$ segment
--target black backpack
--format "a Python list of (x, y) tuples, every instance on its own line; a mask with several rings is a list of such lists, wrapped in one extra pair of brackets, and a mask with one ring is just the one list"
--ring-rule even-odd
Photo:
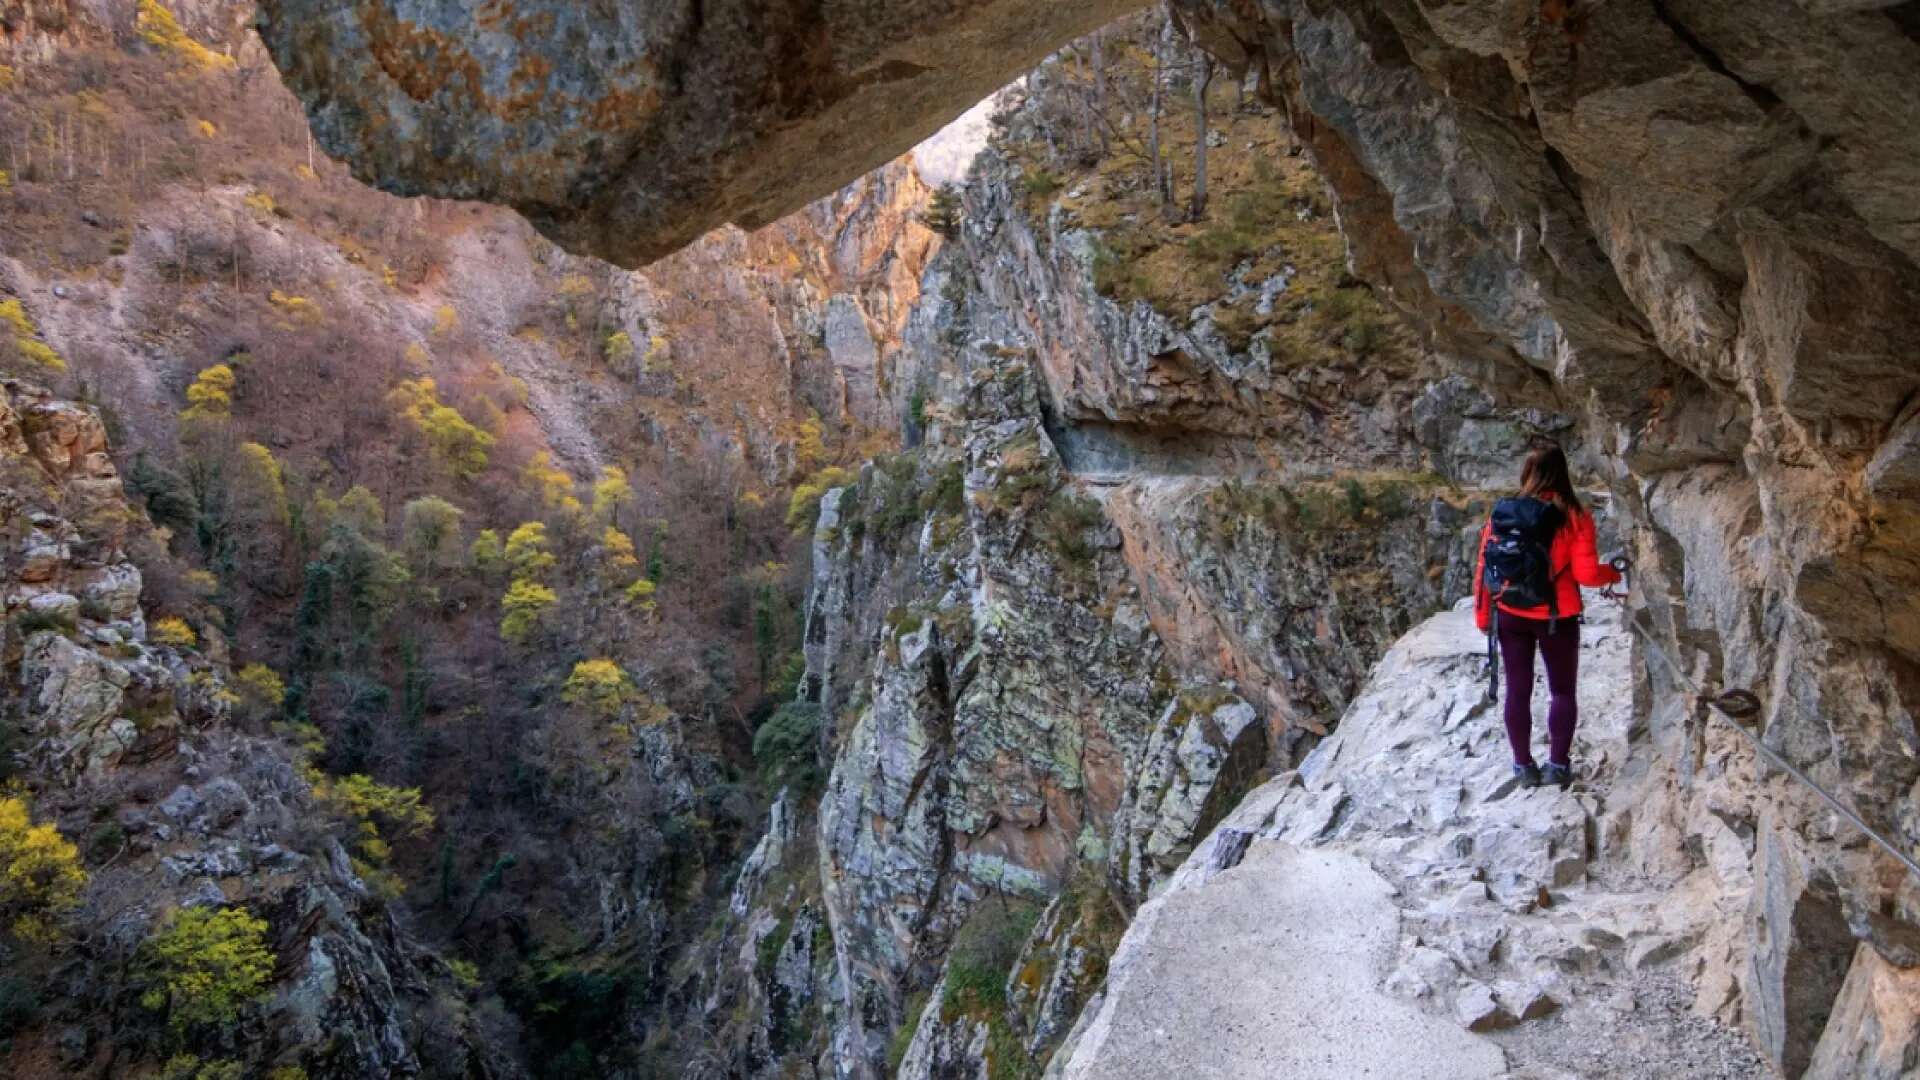
[(1489, 703), (1498, 697), (1498, 661), (1495, 644), (1500, 602), (1517, 607), (1548, 607), (1551, 627), (1557, 622), (1557, 598), (1551, 563), (1552, 540), (1564, 520), (1560, 508), (1529, 496), (1501, 499), (1492, 510), (1489, 533), (1482, 551), (1483, 582), (1491, 607), (1488, 636)]
[(1490, 518), (1491, 529), (1483, 551), (1483, 582), (1488, 596), (1514, 607), (1557, 607), (1551, 563), (1551, 545), (1563, 519), (1562, 510), (1550, 503), (1529, 497), (1504, 498), (1495, 504)]

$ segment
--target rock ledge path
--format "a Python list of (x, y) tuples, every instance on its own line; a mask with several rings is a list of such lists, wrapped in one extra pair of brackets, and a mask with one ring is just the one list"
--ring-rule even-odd
[[(1574, 754), (1581, 779), (1572, 791), (1516, 789), (1498, 713), (1484, 702), (1484, 640), (1464, 608), (1436, 615), (1409, 631), (1384, 657), (1336, 730), (1301, 766), (1251, 792), (1137, 915), (1111, 962), (1106, 985), (1048, 1069), (1059, 1080), (1157, 1080), (1177, 1074), (1218, 1080), (1376, 1078), (1764, 1077), (1774, 1075), (1743, 1035), (1695, 1012), (1696, 991), (1680, 974), (1681, 960), (1711, 932), (1717, 908), (1687, 880), (1652, 880), (1607, 864), (1597, 849), (1630, 815), (1635, 768), (1629, 644), (1615, 605), (1595, 600), (1582, 638), (1581, 727)], [(1534, 715), (1546, 716), (1543, 685)]]

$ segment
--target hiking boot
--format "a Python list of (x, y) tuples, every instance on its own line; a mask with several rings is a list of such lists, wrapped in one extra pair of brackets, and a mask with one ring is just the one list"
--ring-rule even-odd
[(1538, 766), (1531, 763), (1513, 765), (1513, 774), (1519, 782), (1519, 786), (1524, 789), (1538, 788), (1542, 782), (1542, 772)]
[(1570, 764), (1558, 764), (1549, 762), (1544, 768), (1544, 772), (1538, 775), (1544, 782), (1556, 786), (1562, 790), (1568, 789), (1571, 785), (1573, 778), (1572, 770)]

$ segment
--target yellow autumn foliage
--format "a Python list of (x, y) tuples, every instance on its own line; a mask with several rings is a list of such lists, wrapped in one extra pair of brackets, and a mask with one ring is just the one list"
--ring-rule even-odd
[(79, 862), (78, 849), (51, 824), (33, 824), (26, 800), (18, 797), (0, 798), (0, 919), (15, 935), (28, 940), (45, 941), (56, 935), (58, 920), (77, 906), (88, 877)]
[(615, 465), (607, 465), (602, 468), (600, 477), (592, 487), (592, 508), (594, 516), (605, 519), (615, 518), (621, 509), (632, 502), (634, 494), (628, 475), (623, 469)]
[(178, 648), (188, 648), (197, 645), (198, 640), (197, 635), (190, 625), (182, 618), (169, 616), (156, 620), (149, 629), (149, 638), (157, 644)]
[(654, 610), (656, 602), (653, 598), (657, 589), (656, 582), (642, 576), (626, 587), (623, 596), (626, 602), (650, 614)]
[(205, 421), (224, 421), (230, 418), (237, 379), (232, 367), (225, 363), (217, 363), (201, 370), (186, 390), (188, 405), (182, 414), (183, 419)]
[(574, 493), (575, 482), (569, 474), (554, 465), (550, 453), (541, 450), (522, 468), (522, 478), (540, 497), (543, 505), (560, 508), (569, 513), (577, 513), (583, 508)]
[(834, 465), (817, 472), (797, 486), (790, 497), (786, 520), (789, 526), (797, 533), (810, 533), (817, 519), (820, 501), (829, 490), (849, 484), (857, 477), (848, 470)]
[(235, 66), (234, 58), (208, 48), (189, 35), (179, 24), (172, 12), (156, 0), (139, 0), (136, 10), (136, 28), (142, 39), (196, 67), (206, 70), (229, 69)]
[(434, 458), (458, 478), (469, 479), (484, 471), (496, 441), (493, 435), (467, 420), (458, 410), (439, 401), (436, 381), (429, 377), (400, 381), (389, 397), (400, 413), (424, 435)]
[(604, 718), (617, 716), (625, 704), (634, 699), (637, 691), (631, 679), (619, 665), (610, 659), (597, 658), (577, 662), (563, 687), (562, 696), (565, 702), (583, 708)]
[(308, 297), (285, 293), (276, 289), (269, 291), (269, 300), (277, 308), (289, 315), (301, 320), (311, 320), (317, 318), (320, 313), (318, 306)]
[(513, 643), (523, 643), (538, 629), (545, 614), (558, 599), (553, 590), (531, 580), (522, 578), (512, 581), (502, 600), (503, 615), (500, 627), (501, 638)]
[(478, 533), (468, 549), (468, 558), (476, 572), (488, 576), (492, 576), (500, 572), (506, 565), (504, 548), (496, 530), (484, 529)]
[(265, 995), (274, 969), (274, 956), (266, 945), (267, 922), (239, 908), (204, 908), (177, 909), (164, 918), (157, 932), (142, 943), (135, 962), (147, 986), (139, 1000), (149, 1010), (166, 1011), (176, 1032), (201, 1024), (221, 1024), (233, 1022), (245, 1006)]
[(545, 522), (529, 521), (518, 526), (509, 534), (503, 553), (516, 578), (535, 579), (555, 565), (556, 560), (549, 550)]
[(630, 536), (609, 525), (602, 534), (601, 545), (603, 551), (605, 576), (611, 579), (619, 580), (639, 571), (640, 565), (635, 546)]
[(284, 681), (271, 667), (260, 663), (249, 663), (235, 672), (232, 681), (237, 688), (241, 706), (248, 715), (256, 719), (272, 714), (280, 708), (285, 695)]
[(37, 338), (37, 328), (18, 299), (8, 299), (0, 302), (0, 323), (4, 323), (11, 332), (14, 346), (19, 355), (34, 365), (56, 372), (67, 371), (67, 363), (53, 348)]

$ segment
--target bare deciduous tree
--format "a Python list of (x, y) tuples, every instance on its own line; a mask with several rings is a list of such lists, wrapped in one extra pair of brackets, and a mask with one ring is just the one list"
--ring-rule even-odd
[(1208, 193), (1207, 155), (1209, 136), (1209, 123), (1207, 95), (1216, 69), (1211, 57), (1196, 46), (1193, 50), (1196, 68), (1193, 86), (1196, 132), (1194, 156), (1195, 169), (1192, 195), (1189, 207), (1189, 216), (1196, 220), (1205, 216)]

